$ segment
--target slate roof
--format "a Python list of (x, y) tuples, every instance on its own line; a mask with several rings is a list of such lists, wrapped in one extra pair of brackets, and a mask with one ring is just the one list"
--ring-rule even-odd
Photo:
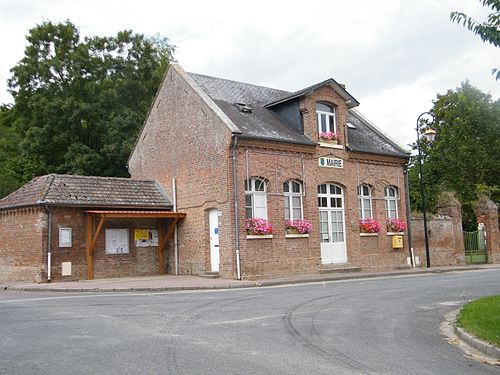
[[(235, 81), (192, 73), (188, 73), (191, 78), (208, 94), (221, 109), (236, 125), (242, 132), (242, 137), (287, 142), (311, 145), (317, 144), (306, 136), (298, 132), (283, 122), (272, 110), (265, 108), (266, 104), (288, 97), (291, 93), (286, 91), (245, 83)], [(235, 103), (243, 103), (251, 106), (253, 112), (242, 112)]]
[(347, 130), (348, 148), (353, 151), (400, 157), (408, 158), (409, 156), (408, 152), (403, 149), (382, 132), (362, 115), (358, 111), (350, 109), (348, 113), (347, 121), (354, 125), (355, 129), (346, 126)]
[(111, 208), (164, 209), (169, 209), (173, 206), (159, 184), (154, 181), (134, 180), (126, 178), (83, 176), (51, 174), (35, 178), (14, 192), (0, 200), (0, 210), (10, 208), (32, 206), (44, 204), (63, 206), (101, 207)]
[[(241, 136), (256, 139), (270, 140), (310, 145), (316, 145), (317, 143), (283, 121), (270, 107), (302, 96), (325, 84), (338, 85), (332, 78), (296, 92), (292, 92), (225, 79), (192, 73), (187, 73), (206, 93), (234, 123), (242, 132)], [(350, 109), (348, 119), (357, 129), (348, 129), (348, 148), (355, 151), (407, 158), (409, 154), (365, 118), (357, 111)], [(242, 103), (248, 105), (252, 108), (252, 112), (242, 112), (235, 103)], [(346, 90), (344, 96), (351, 101), (351, 107), (359, 104)]]

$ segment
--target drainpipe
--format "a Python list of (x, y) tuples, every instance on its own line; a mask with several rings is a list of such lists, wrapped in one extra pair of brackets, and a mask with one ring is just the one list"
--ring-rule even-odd
[[(174, 234), (174, 247), (175, 269), (175, 274), (179, 276), (179, 272), (178, 251), (178, 231), (177, 222), (175, 223)], [(176, 177), (172, 178), (173, 200), (173, 211), (177, 213), (177, 208), (176, 187), (176, 180), (175, 178)]]
[(47, 203), (46, 205), (45, 203), (44, 208), (47, 213), (48, 219), (48, 229), (47, 250), (47, 282), (51, 283), (51, 256), (52, 228), (52, 212), (49, 207)]
[(236, 155), (236, 151), (237, 143), (238, 139), (236, 134), (233, 134), (234, 140), (232, 148), (232, 153), (233, 175), (233, 186), (234, 208), (234, 219), (235, 235), (235, 239), (237, 275), (237, 279), (241, 280), (240, 250), (239, 230), (238, 213), (237, 185), (237, 178)]
[(414, 255), (412, 247), (412, 230), (411, 211), (411, 207), (409, 193), (409, 178), (408, 163), (404, 167), (404, 176), (405, 194), (407, 223), (408, 237), (408, 242), (409, 252), (411, 265), (414, 269), (416, 266), (414, 260)]

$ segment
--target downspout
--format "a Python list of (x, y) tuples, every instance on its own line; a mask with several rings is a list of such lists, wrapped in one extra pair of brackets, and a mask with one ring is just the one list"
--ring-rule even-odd
[(237, 274), (237, 279), (241, 280), (242, 276), (241, 276), (240, 253), (239, 225), (238, 216), (239, 216), (238, 211), (237, 186), (237, 178), (236, 155), (236, 151), (237, 143), (238, 139), (236, 134), (233, 134), (234, 140), (232, 148), (232, 153), (233, 175), (233, 187), (234, 209), (235, 247)]
[[(175, 274), (179, 276), (179, 271), (178, 250), (178, 231), (177, 222), (175, 223), (174, 234), (174, 247), (175, 269)], [(173, 200), (173, 211), (177, 213), (177, 208), (176, 187), (176, 181), (175, 176), (172, 180)]]
[(412, 230), (411, 211), (411, 207), (409, 193), (409, 177), (408, 164), (406, 164), (403, 171), (404, 175), (405, 194), (406, 208), (406, 215), (408, 235), (408, 245), (411, 265), (414, 269), (416, 266), (414, 260), (414, 253), (412, 247)]
[(45, 203), (44, 208), (47, 213), (48, 219), (47, 217), (48, 223), (48, 229), (47, 250), (47, 282), (51, 283), (51, 253), (52, 245), (51, 247), (52, 237), (52, 212), (49, 207), (47, 203), (46, 205)]

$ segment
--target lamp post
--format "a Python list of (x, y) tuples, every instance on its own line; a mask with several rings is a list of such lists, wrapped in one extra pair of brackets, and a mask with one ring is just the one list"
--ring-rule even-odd
[[(422, 203), (423, 218), (424, 230), (425, 248), (426, 254), (426, 264), (427, 268), (430, 268), (430, 261), (429, 242), (427, 225), (426, 208), (426, 200), (425, 196), (423, 179), (422, 166), (422, 154), (420, 145), (421, 131), (421, 120), (422, 116), (427, 115), (431, 116), (433, 123), (435, 118), (433, 114), (429, 112), (424, 112), (418, 116), (417, 121), (416, 129), (417, 133), (417, 147), (418, 151), (419, 173), (419, 181)], [(436, 132), (432, 128), (428, 127), (422, 135), (430, 142), (434, 140)]]

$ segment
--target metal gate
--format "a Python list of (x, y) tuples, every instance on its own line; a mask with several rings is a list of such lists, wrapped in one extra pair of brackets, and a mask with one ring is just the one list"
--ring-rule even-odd
[(478, 264), (487, 263), (487, 254), (485, 232), (484, 227), (480, 226), (478, 230), (473, 232), (463, 232), (464, 238), (465, 255), (465, 259), (467, 264)]

